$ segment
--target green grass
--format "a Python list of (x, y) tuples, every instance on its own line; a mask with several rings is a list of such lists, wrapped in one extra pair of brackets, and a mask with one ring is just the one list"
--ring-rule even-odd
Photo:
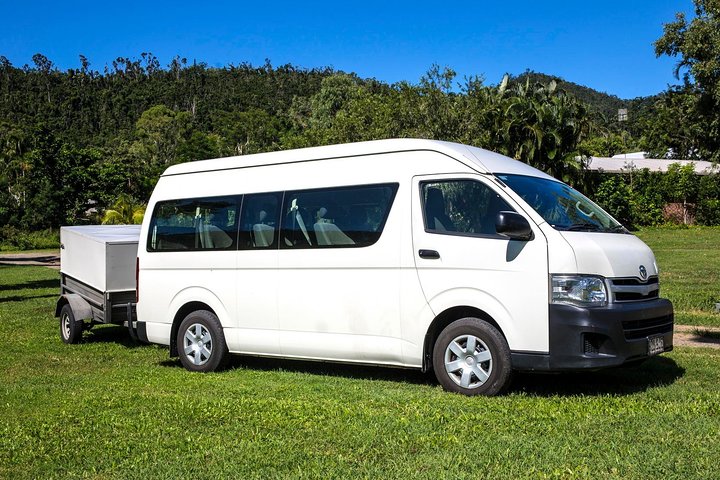
[(653, 249), (660, 271), (661, 295), (671, 300), (674, 304), (676, 324), (720, 326), (720, 315), (714, 311), (714, 304), (720, 302), (720, 227), (694, 227), (690, 228), (645, 228), (635, 233)]
[(0, 267), (0, 324), (5, 332), (0, 380), (0, 479), (70, 478), (117, 479), (122, 478), (410, 478), (419, 479), (502, 478), (708, 478), (720, 478), (720, 350), (681, 347), (636, 367), (592, 373), (553, 375), (518, 375), (509, 394), (495, 398), (469, 398), (443, 392), (432, 378), (413, 371), (233, 357), (228, 371), (205, 375), (189, 373), (168, 357), (165, 347), (133, 345), (124, 329), (113, 326), (94, 328), (80, 345), (65, 345), (59, 339), (57, 322), (52, 315), (57, 294), (58, 272), (40, 267)]

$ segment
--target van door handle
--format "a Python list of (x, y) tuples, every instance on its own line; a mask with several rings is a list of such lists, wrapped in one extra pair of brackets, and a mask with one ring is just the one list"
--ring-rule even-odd
[(420, 257), (420, 258), (427, 259), (440, 259), (440, 255), (438, 251), (421, 249), (418, 253)]

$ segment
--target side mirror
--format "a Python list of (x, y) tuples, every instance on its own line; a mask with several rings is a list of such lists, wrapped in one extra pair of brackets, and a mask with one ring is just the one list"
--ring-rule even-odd
[(533, 239), (533, 233), (529, 223), (525, 217), (515, 212), (509, 211), (501, 211), (497, 214), (496, 221), (496, 232), (515, 240), (529, 241)]

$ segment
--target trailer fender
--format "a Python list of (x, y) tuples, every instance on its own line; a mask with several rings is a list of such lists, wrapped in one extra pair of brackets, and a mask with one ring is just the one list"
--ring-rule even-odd
[(64, 305), (69, 304), (73, 312), (76, 321), (79, 321), (92, 318), (93, 316), (91, 307), (89, 303), (77, 294), (62, 294), (56, 303), (55, 317), (59, 317), (61, 309)]

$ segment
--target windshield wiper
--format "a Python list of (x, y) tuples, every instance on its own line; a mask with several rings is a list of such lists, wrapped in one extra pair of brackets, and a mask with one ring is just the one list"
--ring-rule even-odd
[(628, 230), (622, 225), (620, 224), (614, 227), (607, 228), (606, 231), (612, 233), (628, 233)]
[(592, 223), (576, 223), (566, 227), (566, 231), (598, 231), (602, 229), (599, 225)]

